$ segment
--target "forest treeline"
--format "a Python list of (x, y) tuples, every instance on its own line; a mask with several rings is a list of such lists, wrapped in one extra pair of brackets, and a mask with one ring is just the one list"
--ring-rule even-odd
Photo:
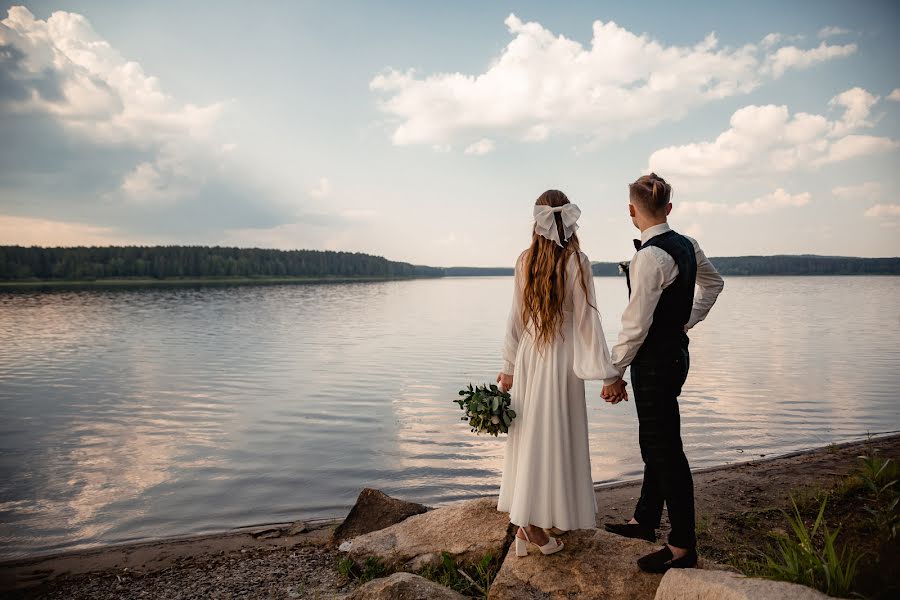
[(900, 275), (900, 258), (876, 258), (834, 257), (810, 255), (777, 255), (773, 256), (749, 256), (709, 258), (722, 276), (794, 275)]
[(224, 247), (186, 246), (148, 246), (47, 248), (14, 246), (0, 246), (0, 280), (86, 280), (136, 278), (168, 279), (174, 278), (241, 277), (357, 277), (380, 278), (443, 277), (442, 269), (391, 261), (381, 257), (359, 253), (305, 250), (282, 250)]
[[(722, 276), (771, 276), (848, 275), (900, 275), (900, 258), (878, 258), (832, 257), (812, 255), (775, 255), (771, 256), (746, 256), (709, 258)], [(594, 275), (613, 275), (619, 272), (618, 263), (597, 263), (593, 265)]]
[[(307, 277), (312, 278), (389, 278), (512, 275), (512, 268), (487, 268), (465, 267), (437, 268), (387, 260), (382, 257), (359, 253), (306, 250), (282, 250), (247, 248), (192, 246), (146, 246), (49, 248), (14, 246), (0, 246), (0, 281), (55, 280), (84, 281), (108, 279), (134, 279)], [(900, 258), (863, 258), (804, 255), (712, 257), (713, 264), (724, 276), (785, 275), (854, 275), (867, 274), (900, 275)], [(613, 276), (619, 273), (618, 263), (593, 263), (594, 275)]]
[[(775, 256), (752, 256), (711, 258), (710, 260), (723, 276), (803, 275), (859, 275), (863, 274), (900, 275), (900, 258), (875, 258), (831, 257), (811, 255), (777, 255)], [(453, 267), (444, 270), (448, 276), (472, 276), (513, 275), (513, 268), (489, 268)], [(592, 268), (594, 276), (614, 276), (620, 274), (619, 263), (607, 262), (597, 262), (592, 264)]]

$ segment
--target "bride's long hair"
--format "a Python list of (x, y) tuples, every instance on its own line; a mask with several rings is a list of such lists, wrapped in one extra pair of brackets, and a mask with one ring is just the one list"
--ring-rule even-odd
[[(561, 246), (533, 231), (531, 245), (524, 258), (524, 281), (522, 311), (522, 320), (525, 325), (532, 323), (534, 327), (536, 346), (540, 348), (552, 342), (562, 322), (566, 290), (566, 265), (569, 257), (580, 250), (578, 236), (573, 233)], [(570, 202), (564, 193), (558, 190), (549, 190), (540, 195), (534, 205), (562, 206)], [(560, 213), (554, 215), (559, 238), (563, 241), (564, 231)], [(589, 298), (585, 275), (579, 260), (580, 285)]]

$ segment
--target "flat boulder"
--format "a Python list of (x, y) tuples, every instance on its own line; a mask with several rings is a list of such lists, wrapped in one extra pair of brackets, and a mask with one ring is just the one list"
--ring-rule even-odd
[(425, 505), (393, 498), (378, 490), (370, 488), (364, 488), (360, 493), (355, 504), (345, 519), (334, 531), (332, 535), (332, 541), (336, 543), (388, 527), (404, 520), (411, 516), (423, 513), (428, 510)]
[(465, 600), (466, 597), (448, 588), (411, 573), (400, 572), (387, 577), (375, 579), (361, 586), (350, 595), (346, 600)]
[(665, 574), (660, 583), (655, 600), (781, 600), (787, 598), (794, 600), (824, 600), (830, 597), (814, 589), (797, 584), (745, 577), (736, 573), (721, 571), (690, 569), (688, 570), (671, 570)]
[(426, 565), (439, 563), (441, 552), (447, 552), (460, 564), (475, 563), (488, 553), (501, 557), (511, 537), (508, 514), (496, 510), (496, 498), (481, 498), (457, 503), (412, 516), (399, 523), (383, 529), (364, 534), (351, 540), (347, 556), (359, 565), (369, 557), (375, 557), (392, 570), (418, 571)]
[(568, 532), (559, 536), (566, 547), (556, 554), (543, 556), (535, 545), (529, 545), (529, 556), (518, 558), (511, 547), (490, 589), (491, 600), (551, 599), (576, 598), (580, 600), (653, 600), (663, 575), (642, 573), (636, 565), (637, 558), (659, 549), (660, 545), (640, 540), (618, 536), (602, 530), (588, 529)]

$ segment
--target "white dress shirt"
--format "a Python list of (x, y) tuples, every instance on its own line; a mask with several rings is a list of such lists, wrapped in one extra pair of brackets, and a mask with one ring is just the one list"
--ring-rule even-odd
[[(680, 271), (671, 255), (656, 246), (649, 246), (639, 250), (630, 262), (629, 271), (631, 286), (631, 294), (629, 303), (622, 315), (622, 326), (617, 342), (611, 353), (613, 363), (621, 376), (633, 360), (649, 332), (655, 310), (663, 290), (673, 283)], [(724, 286), (724, 281), (700, 248), (696, 240), (688, 237), (694, 247), (697, 264), (696, 284), (698, 289), (695, 294), (691, 315), (687, 325), (688, 330), (706, 317)], [(647, 229), (640, 234), (642, 243), (671, 229), (666, 222)], [(605, 385), (613, 383), (617, 378), (604, 380)]]

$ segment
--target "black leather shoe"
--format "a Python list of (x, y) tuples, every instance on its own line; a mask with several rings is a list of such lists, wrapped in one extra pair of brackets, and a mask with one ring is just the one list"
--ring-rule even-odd
[(622, 536), (631, 538), (642, 539), (652, 542), (656, 541), (656, 534), (654, 529), (640, 524), (632, 524), (627, 523), (623, 524), (605, 524), (606, 531)]
[(686, 555), (675, 560), (670, 548), (666, 546), (660, 550), (638, 559), (637, 564), (642, 571), (650, 573), (663, 573), (672, 568), (692, 568), (696, 567), (698, 561), (698, 557), (695, 549), (690, 549)]

